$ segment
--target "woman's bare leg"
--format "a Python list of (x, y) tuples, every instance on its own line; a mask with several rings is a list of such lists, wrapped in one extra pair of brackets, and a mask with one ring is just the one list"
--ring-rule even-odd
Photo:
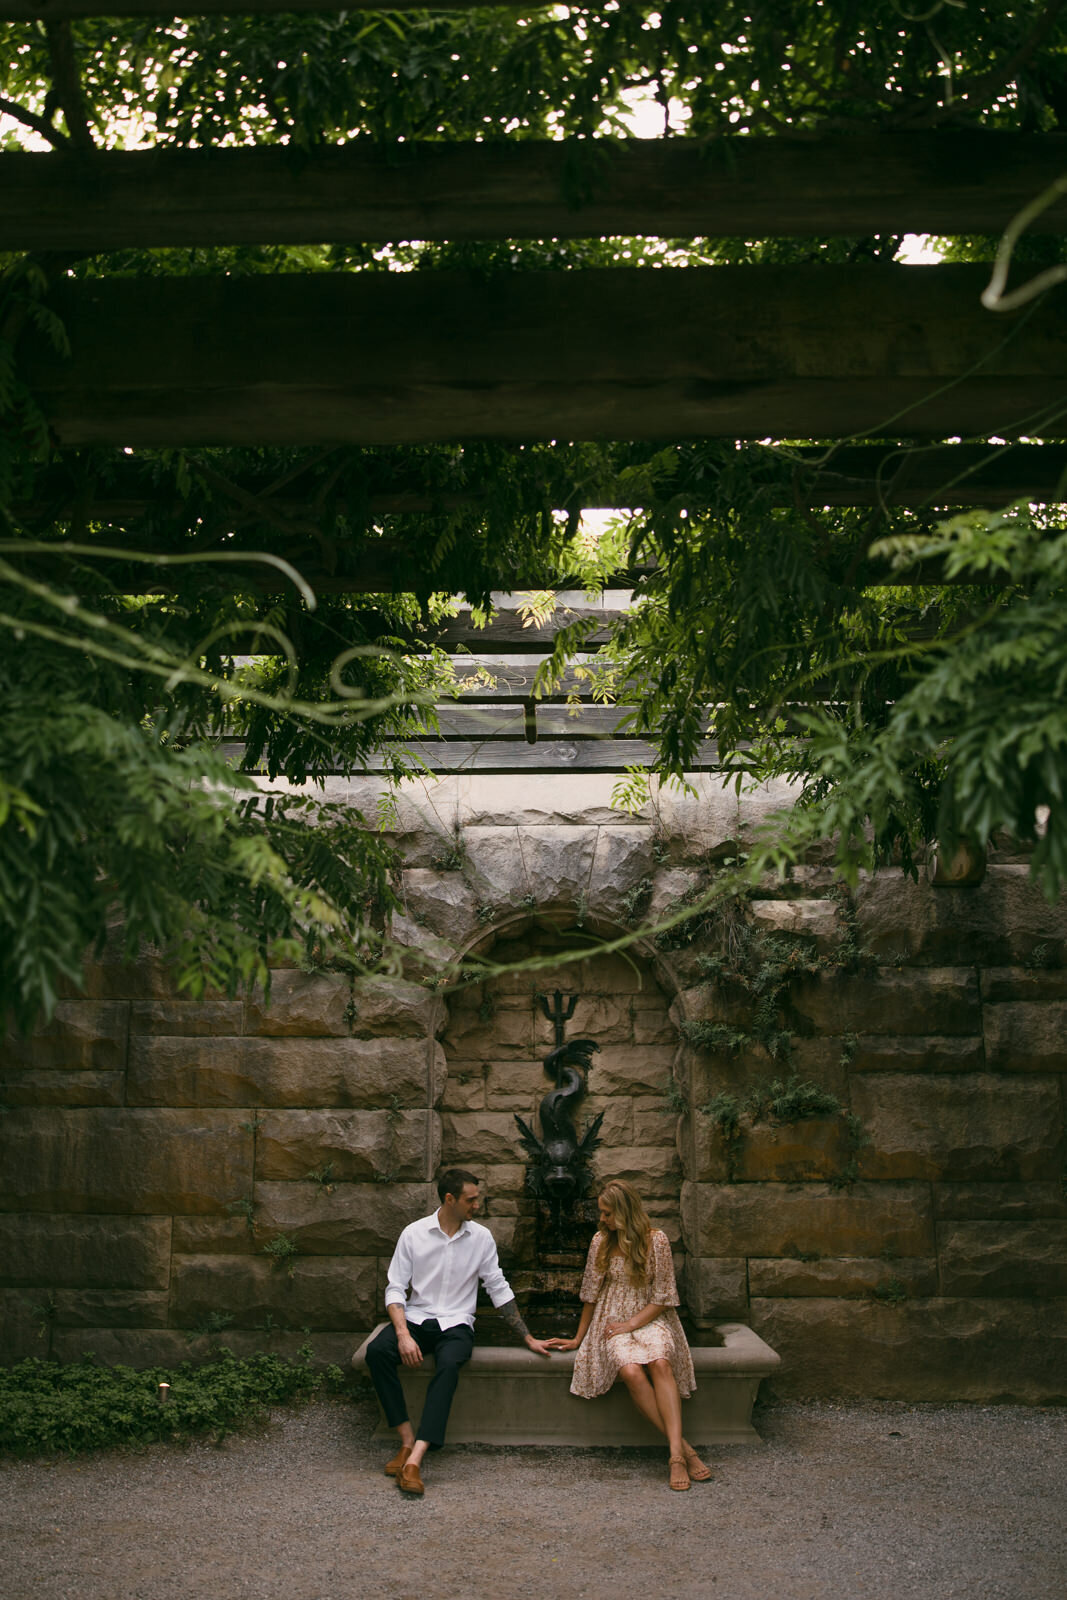
[(660, 1432), (666, 1435), (667, 1430), (660, 1412), (653, 1386), (645, 1367), (636, 1363), (628, 1363), (620, 1368), (619, 1376), (625, 1384), (636, 1407)]
[(686, 1463), (692, 1459), (702, 1466), (695, 1454), (681, 1437), (680, 1398), (669, 1364), (665, 1363), (674, 1393), (677, 1414), (676, 1423), (680, 1449), (673, 1440), (660, 1408), (659, 1392), (648, 1369), (643, 1364), (631, 1363), (621, 1367), (619, 1374), (625, 1384), (636, 1407), (669, 1441), (672, 1461), (671, 1480), (672, 1487), (680, 1489), (688, 1487), (689, 1477)]
[(670, 1461), (670, 1487), (674, 1490), (686, 1490), (691, 1486), (681, 1428), (681, 1408), (679, 1391), (669, 1361), (660, 1357), (649, 1364), (649, 1375), (655, 1394), (658, 1409), (668, 1438)]
[(649, 1363), (649, 1372), (663, 1429), (667, 1436), (671, 1457), (684, 1457), (682, 1432), (680, 1396), (676, 1380), (668, 1360), (661, 1358)]
[[(620, 1369), (619, 1376), (624, 1381), (635, 1404), (641, 1412), (660, 1432), (669, 1437), (647, 1368), (641, 1364), (631, 1363)], [(696, 1463), (698, 1467), (706, 1469), (694, 1450), (683, 1437), (681, 1443), (686, 1460)]]

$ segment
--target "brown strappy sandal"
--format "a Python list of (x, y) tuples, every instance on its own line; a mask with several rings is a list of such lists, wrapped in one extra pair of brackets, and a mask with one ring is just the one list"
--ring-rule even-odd
[(686, 1466), (688, 1475), (693, 1482), (705, 1482), (713, 1478), (712, 1469), (700, 1458), (692, 1447), (687, 1444), (683, 1444)]
[(669, 1461), (670, 1469), (669, 1488), (680, 1492), (690, 1490), (690, 1480), (684, 1456), (670, 1456)]

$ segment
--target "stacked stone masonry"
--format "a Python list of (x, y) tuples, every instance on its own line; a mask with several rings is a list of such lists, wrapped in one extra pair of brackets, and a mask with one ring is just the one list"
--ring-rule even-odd
[[(663, 795), (638, 819), (611, 810), (608, 780), (451, 779), (402, 796), (396, 838), (407, 864), (394, 937), (422, 957), (484, 953), (510, 970), (447, 994), (408, 979), (355, 982), (331, 972), (276, 971), (270, 998), (183, 1000), (159, 963), (98, 963), (37, 1036), (5, 1039), (0, 1072), (0, 1346), (3, 1354), (169, 1363), (206, 1352), (219, 1337), (236, 1350), (295, 1350), (308, 1336), (321, 1357), (343, 1359), (380, 1316), (386, 1266), (399, 1228), (434, 1205), (433, 1177), (452, 1161), (483, 1174), (487, 1219), (520, 1295), (529, 1279), (537, 1224), (514, 1113), (533, 1121), (548, 1084), (541, 1064), (554, 1039), (535, 994), (557, 988), (580, 997), (566, 1031), (600, 1043), (577, 1121), (604, 1112), (596, 1175), (633, 1180), (674, 1245), (684, 1299), (696, 1325), (745, 1320), (783, 1356), (779, 1392), (1039, 1401), (1067, 1396), (1067, 912), (1041, 900), (1020, 857), (995, 850), (981, 885), (936, 889), (887, 872), (843, 900), (817, 861), (760, 890), (743, 911), (747, 926), (821, 956), (822, 971), (790, 981), (778, 1019), (792, 1046), (787, 1065), (745, 1034), (747, 999), (701, 967), (715, 937), (643, 933), (622, 951), (597, 948), (683, 907), (781, 795), (731, 796), (702, 778), (696, 797)], [(744, 1109), (754, 1087), (791, 1074), (833, 1096), (841, 1109), (792, 1120)], [(374, 811), (367, 784), (332, 793)], [(740, 1112), (735, 1130), (711, 1109), (726, 1097)], [(731, 1045), (708, 1048), (716, 1029), (735, 1029)]]

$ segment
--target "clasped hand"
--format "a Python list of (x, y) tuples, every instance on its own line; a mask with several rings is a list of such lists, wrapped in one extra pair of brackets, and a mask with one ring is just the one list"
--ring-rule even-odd
[[(565, 1339), (557, 1337), (544, 1341), (547, 1347), (562, 1351), (577, 1350), (583, 1341), (576, 1336), (569, 1339)], [(627, 1322), (608, 1322), (605, 1326), (606, 1337), (612, 1337), (632, 1331)]]

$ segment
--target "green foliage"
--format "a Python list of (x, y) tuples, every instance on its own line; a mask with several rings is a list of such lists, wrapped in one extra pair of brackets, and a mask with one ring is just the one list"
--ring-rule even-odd
[(721, 1092), (700, 1108), (702, 1112), (715, 1125), (719, 1128), (724, 1139), (729, 1142), (737, 1140), (740, 1136), (741, 1106), (736, 1097), (728, 1092)]
[(263, 1253), (271, 1259), (271, 1265), (274, 1270), (284, 1270), (289, 1278), (294, 1277), (294, 1262), (299, 1252), (296, 1242), (284, 1232), (280, 1232), (263, 1247)]
[(723, 984), (749, 1003), (749, 1019), (744, 1026), (705, 1022), (684, 1022), (680, 1028), (685, 1038), (698, 1049), (735, 1053), (758, 1044), (774, 1059), (786, 1059), (790, 1053), (791, 1037), (788, 1028), (781, 1025), (790, 985), (795, 977), (817, 975), (839, 963), (815, 955), (807, 941), (786, 935), (763, 933), (745, 920), (743, 900), (735, 894), (706, 909), (698, 919), (698, 934), (705, 934), (719, 946), (718, 953), (697, 955), (697, 965), (705, 981)]
[[(612, 807), (635, 816), (649, 803), (651, 772), (644, 766), (628, 766), (625, 778), (618, 780), (613, 787), (611, 801)], [(566, 651), (561, 651), (559, 661), (560, 674), (566, 659)], [(558, 649), (560, 642), (557, 636), (556, 645)]]
[(232, 1314), (212, 1310), (204, 1315), (193, 1331), (198, 1336), (215, 1338), (233, 1324), (235, 1319)]
[(874, 1286), (871, 1291), (872, 1297), (885, 1304), (892, 1305), (898, 1305), (904, 1302), (908, 1297), (907, 1290), (903, 1283), (896, 1276), (891, 1276), (884, 1283)]
[(16, 341), (23, 329), (34, 328), (60, 356), (71, 354), (65, 327), (43, 301), (50, 285), (39, 264), (28, 258), (15, 264), (0, 284), (0, 508), (31, 486), (36, 467), (51, 454), (47, 420), (21, 377), (16, 362)]
[[(88, 1360), (78, 1364), (61, 1365), (32, 1358), (0, 1370), (0, 1453), (23, 1455), (64, 1451), (73, 1454), (89, 1450), (145, 1444), (164, 1439), (179, 1439), (206, 1433), (220, 1441), (242, 1424), (262, 1415), (264, 1408), (310, 1397), (319, 1390), (324, 1380), (304, 1363), (291, 1363), (265, 1353), (240, 1361), (223, 1348), (206, 1364), (185, 1363), (174, 1369), (153, 1368), (138, 1372), (123, 1366), (107, 1368)], [(170, 1383), (170, 1401), (159, 1403), (158, 1384)]]
[(679, 907), (699, 904), (699, 908), (691, 916), (675, 921), (669, 926), (660, 930), (655, 936), (655, 942), (658, 948), (665, 951), (685, 949), (694, 943), (712, 934), (722, 913), (720, 907), (704, 905), (709, 885), (707, 880), (703, 879), (685, 889), (678, 898)]
[(306, 1173), (306, 1179), (317, 1184), (323, 1194), (328, 1195), (332, 1194), (336, 1187), (337, 1179), (332, 1162), (326, 1162)]
[(844, 1117), (845, 1137), (843, 1146), (845, 1158), (839, 1170), (830, 1177), (829, 1181), (832, 1187), (839, 1190), (850, 1189), (860, 1176), (857, 1158), (859, 1151), (870, 1144), (870, 1137), (860, 1118), (850, 1112)]
[(664, 1098), (664, 1112), (669, 1115), (680, 1116), (686, 1115), (688, 1111), (688, 1099), (677, 1080), (672, 1076), (669, 1081)]
[(1061, 965), (1061, 957), (1059, 949), (1053, 943), (1046, 941), (1039, 941), (1033, 948), (1022, 964), (1027, 971), (1055, 970)]
[[(746, 1130), (756, 1123), (791, 1124), (817, 1117), (842, 1116), (844, 1161), (839, 1171), (831, 1175), (828, 1181), (835, 1190), (849, 1189), (859, 1178), (857, 1152), (870, 1141), (860, 1119), (845, 1111), (837, 1097), (820, 1086), (793, 1075), (786, 1079), (755, 1085), (744, 1097), (724, 1090), (699, 1108), (719, 1131), (722, 1139), (728, 1181), (735, 1181)], [(817, 1256), (798, 1256), (803, 1260), (814, 1260)]]
[(438, 871), (460, 871), (467, 865), (467, 849), (461, 833), (457, 830), (451, 837), (431, 859), (431, 866)]
[(787, 1124), (811, 1118), (838, 1115), (842, 1110), (840, 1099), (820, 1086), (792, 1075), (786, 1080), (775, 1080), (755, 1085), (742, 1099), (728, 1092), (721, 1093), (700, 1109), (719, 1126), (726, 1138), (738, 1137), (742, 1114), (753, 1122), (764, 1121)]
[(242, 1217), (249, 1233), (254, 1235), (255, 1229), (255, 1209), (253, 1201), (248, 1198), (241, 1198), (229, 1203), (226, 1209), (232, 1215)]
[[(37, 580), (19, 550), (50, 547), (48, 542), (7, 539), (0, 562), (0, 1004), (24, 1028), (53, 1009), (62, 984), (80, 985), (86, 951), (132, 960), (148, 944), (175, 960), (180, 987), (196, 998), (209, 988), (230, 994), (256, 981), (268, 986), (271, 957), (338, 960), (360, 971), (380, 962), (382, 917), (393, 903), (391, 850), (350, 807), (323, 805), (307, 795), (271, 792), (232, 765), (219, 740), (242, 727), (250, 736), (253, 767), (262, 759), (296, 783), (322, 762), (327, 741), (355, 740), (349, 759), (396, 723), (396, 678), (363, 685), (379, 698), (352, 706), (348, 679), (333, 685), (334, 699), (302, 700), (227, 652), (250, 639), (274, 648), (285, 636), (270, 618), (271, 606), (201, 586), (174, 598), (133, 599), (119, 593), (89, 563), (65, 575), (82, 593)], [(325, 694), (322, 668), (307, 666), (298, 691)], [(321, 634), (319, 648), (339, 659), (337, 635)], [(292, 743), (299, 725), (304, 749)]]
[[(658, 746), (658, 771), (678, 778), (691, 766), (702, 739), (713, 737), (732, 781), (785, 777), (802, 783), (800, 813), (776, 856), (769, 844), (752, 869), (795, 860), (818, 838), (837, 837), (838, 864), (847, 875), (896, 859), (913, 874), (928, 841), (984, 840), (1001, 828), (1035, 845), (1034, 868), (1051, 894), (1067, 872), (1059, 799), (1067, 779), (1062, 701), (1067, 533), (1060, 508), (967, 514), (922, 532), (913, 512), (885, 513), (892, 531), (871, 547), (869, 514), (783, 509), (793, 465), (788, 451), (768, 452), (761, 467), (731, 447), (679, 450), (674, 497), (633, 516), (631, 558), (652, 567), (636, 588), (641, 604), (621, 621), (608, 652), (635, 708), (628, 725)], [(616, 800), (633, 809), (647, 798), (647, 774), (633, 774), (630, 791), (621, 785)], [(916, 582), (878, 587), (871, 564), (916, 574)], [(922, 587), (921, 572), (943, 567), (952, 587)], [(702, 472), (706, 505), (696, 507), (684, 487)], [(1038, 821), (1042, 806), (1054, 812), (1047, 829)]]
[(750, 1042), (751, 1036), (747, 1030), (720, 1023), (715, 1023), (704, 1020), (685, 1020), (678, 1027), (685, 1040), (695, 1048), (712, 1053), (736, 1054)]
[(39, 1300), (29, 1303), (28, 1309), (31, 1316), (37, 1324), (38, 1337), (44, 1342), (48, 1359), (52, 1357), (53, 1340), (59, 1309), (58, 1302), (54, 1291), (46, 1291)]
[(181, 745), (164, 729), (120, 716), (87, 698), (94, 689), (107, 692), (90, 668), (63, 653), (30, 648), (0, 659), (0, 764), (33, 810), (0, 826), (0, 1002), (24, 1028), (53, 1009), (63, 982), (80, 985), (84, 953), (118, 939), (120, 959), (135, 959), (146, 942), (174, 955), (180, 987), (195, 999), (209, 989), (231, 994), (254, 981), (269, 985), (270, 958), (325, 947), (362, 969), (375, 961), (380, 937), (371, 919), (394, 900), (389, 882), (392, 855), (351, 810), (295, 795), (264, 796), (228, 767), (222, 755), (201, 742)]
[[(364, 135), (379, 140), (501, 138), (617, 132), (621, 94), (638, 89), (663, 107), (665, 127), (677, 129), (683, 108), (692, 134), (811, 132), (818, 129), (895, 130), (979, 121), (998, 127), (1054, 128), (1062, 112), (1064, 25), (1056, 15), (1038, 32), (1030, 7), (971, 7), (939, 3), (914, 11), (894, 0), (872, 0), (850, 7), (781, 0), (757, 16), (742, 0), (666, 1), (652, 17), (644, 6), (610, 11), (546, 8), (517, 16), (506, 7), (457, 12), (342, 12), (317, 15), (160, 18), (150, 29), (138, 20), (78, 19), (73, 30), (92, 121), (119, 139), (127, 127), (159, 144), (290, 143), (296, 163), (303, 148)], [(0, 92), (48, 120), (49, 57), (44, 33), (24, 23), (10, 27), (10, 47), (0, 71)], [(574, 201), (595, 190), (599, 152), (594, 148), (575, 156), (567, 185)]]
[(944, 522), (933, 535), (898, 535), (875, 548), (904, 569), (936, 559), (949, 577), (972, 585), (954, 588), (955, 615), (943, 591), (932, 638), (896, 638), (880, 653), (882, 664), (899, 675), (899, 688), (877, 716), (864, 717), (827, 705), (795, 715), (804, 737), (802, 762), (795, 752), (787, 764), (806, 775), (806, 805), (789, 824), (789, 841), (770, 848), (767, 857), (793, 855), (814, 838), (836, 836), (838, 866), (852, 880), (861, 866), (876, 865), (896, 853), (910, 867), (924, 841), (936, 839), (946, 851), (962, 840), (983, 842), (1001, 829), (1033, 846), (1032, 869), (1050, 898), (1067, 878), (1067, 826), (1061, 801), (1067, 779), (1067, 721), (1062, 690), (1067, 676), (1067, 536), (1059, 509), (1049, 512), (973, 513)]
[(842, 1111), (841, 1101), (835, 1095), (812, 1082), (799, 1079), (795, 1074), (784, 1080), (778, 1079), (756, 1086), (746, 1099), (746, 1108), (753, 1119), (788, 1124), (811, 1118), (836, 1115)]
[(654, 885), (652, 877), (645, 876), (621, 895), (625, 924), (632, 926), (639, 924), (648, 908), (652, 896)]

